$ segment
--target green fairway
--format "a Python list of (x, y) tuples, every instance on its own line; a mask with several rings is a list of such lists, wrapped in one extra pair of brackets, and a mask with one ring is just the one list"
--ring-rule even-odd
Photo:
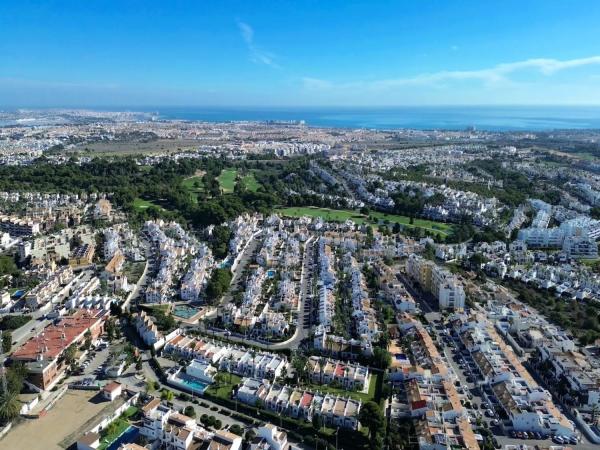
[(204, 185), (201, 176), (193, 176), (183, 180), (182, 185), (191, 192), (202, 192), (204, 189)]
[(349, 210), (337, 210), (326, 208), (300, 207), (290, 207), (288, 208), (282, 208), (275, 210), (275, 212), (285, 216), (294, 217), (300, 217), (304, 216), (315, 217), (320, 217), (327, 221), (332, 221), (343, 222), (351, 218), (355, 223), (362, 224), (365, 222), (366, 217), (358, 212)]
[[(304, 216), (315, 217), (320, 217), (327, 221), (332, 221), (343, 222), (349, 219), (360, 225), (369, 222), (368, 217), (357, 211), (347, 210), (337, 210), (325, 208), (303, 207), (278, 208), (276, 212), (282, 215), (292, 217), (300, 217)], [(406, 216), (376, 212), (371, 212), (370, 216), (381, 222), (388, 220), (391, 223), (398, 223), (404, 226), (420, 228), (445, 236), (449, 235), (451, 230), (451, 225), (443, 223), (421, 219), (414, 219), (411, 225), (410, 218)]]
[(259, 189), (260, 185), (256, 179), (253, 173), (251, 173), (243, 177), (243, 180), (244, 184), (249, 191), (255, 192)]
[(148, 208), (151, 206), (155, 206), (159, 208), (161, 208), (159, 206), (150, 201), (145, 200), (138, 197), (138, 198), (134, 199), (133, 204), (134, 209), (143, 210)]
[(219, 183), (223, 193), (232, 193), (234, 190), (237, 173), (237, 169), (224, 169), (221, 173), (218, 178)]
[(198, 200), (198, 194), (204, 192), (204, 184), (201, 176), (193, 176), (188, 178), (187, 178), (182, 181), (182, 186), (190, 193), (192, 198), (196, 204)]

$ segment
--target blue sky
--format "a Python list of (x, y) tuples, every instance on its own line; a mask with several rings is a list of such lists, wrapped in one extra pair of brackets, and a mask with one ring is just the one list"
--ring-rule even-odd
[(300, 1), (226, 1), (53, 1), (0, 0), (0, 106), (123, 106), (152, 105), (353, 106), (507, 104), (600, 104), (600, 2), (595, 0), (411, 1), (354, 1), (350, 0)]

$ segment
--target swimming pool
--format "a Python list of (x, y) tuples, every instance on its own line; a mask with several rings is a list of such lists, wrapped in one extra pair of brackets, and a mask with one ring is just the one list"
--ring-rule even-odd
[(196, 308), (184, 305), (178, 305), (174, 307), (173, 311), (173, 315), (186, 319), (189, 319), (198, 313), (200, 310)]
[(396, 360), (403, 361), (407, 361), (407, 359), (406, 355), (400, 353), (396, 353), (394, 356)]
[(133, 426), (129, 426), (121, 435), (106, 448), (106, 450), (118, 450), (122, 444), (133, 443), (136, 439), (139, 434), (139, 428)]
[(184, 373), (179, 373), (173, 378), (169, 380), (173, 383), (190, 392), (196, 394), (202, 394), (208, 388), (208, 384), (205, 383)]
[(276, 273), (275, 270), (268, 270), (267, 272), (267, 276), (268, 278), (272, 278), (274, 277)]

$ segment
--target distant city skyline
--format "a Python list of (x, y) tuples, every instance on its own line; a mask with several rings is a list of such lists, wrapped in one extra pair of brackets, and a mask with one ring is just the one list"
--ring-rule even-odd
[(556, 0), (506, 1), (499, 4), (476, 1), (453, 2), (445, 1), (336, 1), (320, 2), (304, 0), (270, 3), (233, 1), (213, 2), (115, 2), (91, 3), (42, 1), (5, 4), (0, 19), (0, 108), (14, 107), (193, 106), (255, 106), (259, 107), (489, 105), (600, 105), (600, 40), (596, 31), (600, 18), (600, 3), (590, 0), (560, 1)]

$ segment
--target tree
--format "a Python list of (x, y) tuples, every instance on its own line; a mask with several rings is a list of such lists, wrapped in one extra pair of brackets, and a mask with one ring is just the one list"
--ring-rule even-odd
[(251, 442), (255, 439), (256, 435), (255, 431), (253, 429), (249, 429), (245, 434), (245, 436), (244, 437), (246, 442)]
[(114, 319), (110, 318), (106, 321), (105, 331), (106, 331), (109, 342), (113, 341), (115, 337), (115, 331), (116, 333)]
[(230, 426), (228, 431), (239, 436), (243, 436), (244, 429), (239, 425), (238, 424), (234, 424)]
[(361, 424), (369, 429), (369, 437), (372, 443), (377, 435), (382, 431), (385, 425), (385, 421), (381, 409), (378, 404), (372, 401), (369, 401), (363, 405), (360, 411), (359, 418)]
[(167, 401), (172, 401), (174, 397), (174, 393), (171, 391), (167, 389), (163, 389), (161, 392), (161, 399)]
[(207, 284), (206, 291), (206, 295), (209, 302), (213, 302), (221, 297), (227, 290), (231, 282), (232, 277), (231, 270), (224, 268), (218, 268), (213, 271), (211, 278)]
[(146, 383), (145, 388), (146, 393), (150, 393), (154, 391), (158, 388), (157, 383), (157, 382), (152, 380), (148, 380)]
[(69, 366), (74, 363), (77, 350), (75, 344), (72, 344), (65, 350), (64, 355), (64, 360)]
[(219, 372), (215, 375), (214, 380), (216, 387), (218, 387), (222, 385), (225, 381), (225, 374), (221, 373), (223, 372)]
[(391, 356), (389, 352), (385, 348), (375, 347), (373, 351), (373, 355), (371, 359), (372, 365), (383, 370), (385, 370), (390, 366), (391, 362)]
[(312, 425), (313, 429), (317, 432), (322, 428), (323, 424), (322, 418), (320, 414), (313, 414), (312, 421)]
[(2, 353), (6, 353), (10, 352), (12, 345), (12, 336), (11, 332), (7, 331), (3, 331), (2, 334)]
[(84, 346), (83, 344), (84, 349), (89, 350), (92, 344), (92, 336), (90, 331), (89, 329), (85, 332), (84, 336), (85, 340), (84, 341)]
[(10, 422), (18, 416), (20, 412), (21, 405), (18, 399), (19, 393), (11, 390), (9, 390), (0, 393), (0, 419), (3, 423)]
[(196, 416), (196, 412), (193, 406), (189, 405), (190, 406), (186, 406), (184, 410), (184, 415), (189, 416), (187, 417), (195, 418)]

